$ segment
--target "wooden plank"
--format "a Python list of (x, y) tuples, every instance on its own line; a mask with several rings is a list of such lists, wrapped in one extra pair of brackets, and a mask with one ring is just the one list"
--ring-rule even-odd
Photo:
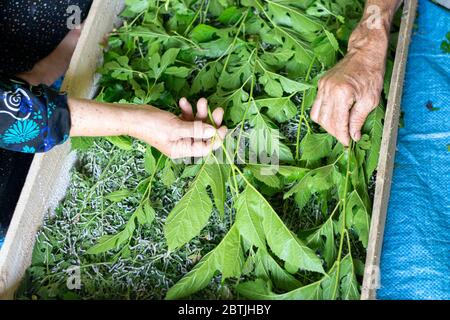
[(104, 42), (108, 33), (113, 29), (114, 25), (118, 23), (118, 15), (123, 8), (124, 4), (123, 0), (94, 0), (90, 13), (81, 36), (77, 47), (71, 62), (71, 66), (67, 72), (65, 81), (63, 86), (63, 90), (69, 93), (71, 97), (84, 98), (90, 98), (94, 97), (97, 87), (95, 84), (99, 77), (95, 71), (102, 64), (101, 60), (103, 57), (103, 50), (100, 44)]
[(395, 155), (400, 114), (400, 106), (402, 97), (405, 72), (410, 40), (417, 9), (417, 0), (409, 0), (405, 1), (396, 54), (387, 106), (386, 111), (380, 155), (376, 180), (376, 185), (366, 260), (364, 276), (361, 295), (361, 300), (369, 300), (376, 299), (376, 291), (380, 285), (380, 257), (382, 248), (387, 209), (389, 201)]
[[(20, 197), (3, 246), (0, 252), (0, 299), (11, 299), (13, 295), (31, 261), (32, 251), (34, 246), (36, 234), (41, 225), (45, 214), (49, 208), (54, 190), (62, 171), (70, 169), (63, 166), (70, 150), (70, 144), (68, 143), (54, 149), (50, 153), (36, 155), (34, 159)], [(62, 88), (72, 97), (85, 98), (92, 98), (95, 92), (96, 69), (99, 64), (99, 59), (102, 55), (102, 49), (99, 44), (103, 41), (106, 34), (111, 31), (123, 6), (123, 0), (94, 0), (69, 68)]]

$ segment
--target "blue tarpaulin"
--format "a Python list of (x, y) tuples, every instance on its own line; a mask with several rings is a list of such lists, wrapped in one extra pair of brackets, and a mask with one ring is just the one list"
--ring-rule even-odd
[(450, 299), (450, 105), (450, 55), (443, 52), (440, 46), (450, 28), (450, 12), (427, 0), (420, 0), (417, 27), (413, 35), (408, 59), (402, 104), (404, 115), (404, 127), (399, 129), (399, 133), (390, 200), (388, 210), (381, 260), (381, 287), (377, 292), (378, 299)]

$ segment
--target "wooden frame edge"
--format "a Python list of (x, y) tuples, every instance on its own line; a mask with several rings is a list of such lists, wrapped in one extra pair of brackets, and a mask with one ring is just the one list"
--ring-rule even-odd
[(382, 247), (386, 217), (390, 194), (398, 131), (400, 112), (400, 108), (403, 91), (403, 85), (410, 42), (417, 9), (418, 0), (405, 0), (395, 59), (384, 123), (383, 135), (380, 152), (376, 182), (376, 186), (369, 237), (363, 282), (361, 293), (361, 300), (372, 300), (376, 299), (376, 292), (380, 285), (380, 258)]

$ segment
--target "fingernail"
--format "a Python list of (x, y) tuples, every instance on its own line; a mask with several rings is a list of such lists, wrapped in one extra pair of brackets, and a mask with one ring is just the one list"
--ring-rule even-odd
[(183, 105), (187, 103), (187, 99), (183, 97), (183, 98), (180, 99), (180, 104), (184, 104)]

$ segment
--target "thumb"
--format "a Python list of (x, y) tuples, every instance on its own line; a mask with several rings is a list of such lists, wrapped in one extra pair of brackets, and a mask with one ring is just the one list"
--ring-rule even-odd
[(349, 120), (349, 132), (352, 138), (355, 142), (359, 141), (361, 137), (361, 130), (367, 118), (370, 113), (374, 108), (371, 104), (367, 103), (367, 101), (357, 101), (351, 110)]

